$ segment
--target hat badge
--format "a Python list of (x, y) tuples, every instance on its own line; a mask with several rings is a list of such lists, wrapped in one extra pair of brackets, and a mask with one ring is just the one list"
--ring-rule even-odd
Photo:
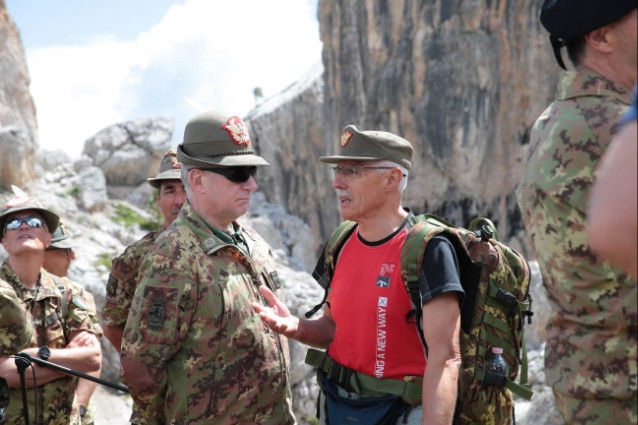
[(246, 125), (238, 116), (234, 116), (229, 118), (225, 124), (221, 126), (229, 135), (234, 142), (238, 145), (250, 145), (250, 136)]
[(345, 147), (348, 143), (350, 139), (353, 135), (353, 133), (349, 131), (344, 131), (341, 136), (341, 147)]
[(32, 199), (28, 197), (15, 197), (11, 199), (3, 206), (6, 207), (15, 207), (17, 206), (26, 204), (32, 201)]
[(173, 169), (181, 169), (181, 165), (174, 154), (170, 158), (171, 165)]

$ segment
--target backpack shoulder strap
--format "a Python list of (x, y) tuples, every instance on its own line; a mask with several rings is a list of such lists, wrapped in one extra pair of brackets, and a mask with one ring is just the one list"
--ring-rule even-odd
[(331, 279), (336, 266), (336, 262), (340, 251), (344, 243), (354, 231), (358, 223), (347, 220), (340, 224), (330, 237), (325, 248), (324, 256), (326, 267), (330, 274)]
[(428, 242), (435, 236), (448, 230), (445, 220), (439, 221), (437, 217), (427, 214), (409, 217), (409, 229), (401, 251), (400, 260), (400, 267), (402, 278), (408, 294), (413, 305), (414, 309), (409, 312), (407, 318), (409, 322), (413, 318), (419, 332), (419, 336), (426, 351), (426, 357), (428, 352), (428, 345), (424, 338), (421, 320), (422, 318), (422, 312), (421, 307), (422, 303), (419, 284), (419, 280), (422, 269), (423, 261)]
[[(411, 225), (402, 248), (401, 255), (401, 263), (400, 267), (403, 279), (407, 289), (411, 296), (416, 305), (420, 305), (420, 300), (418, 283), (421, 272), (424, 255), (428, 242), (435, 236), (446, 231), (450, 224), (443, 220), (430, 214), (424, 214), (415, 216), (409, 218), (409, 225)], [(414, 297), (414, 290), (417, 297)]]
[(322, 307), (326, 300), (339, 253), (344, 243), (355, 230), (357, 223), (352, 221), (346, 220), (337, 227), (328, 240), (324, 249), (324, 262), (323, 273), (319, 275), (313, 273), (313, 276), (324, 289), (324, 296), (321, 302), (312, 308), (309, 312), (305, 313), (305, 317), (309, 318), (317, 312)]

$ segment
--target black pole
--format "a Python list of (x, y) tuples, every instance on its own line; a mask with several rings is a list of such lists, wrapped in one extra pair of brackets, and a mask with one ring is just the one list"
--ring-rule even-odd
[(18, 358), (23, 358), (35, 363), (41, 366), (46, 367), (60, 371), (68, 374), (77, 376), (100, 384), (106, 386), (128, 393), (130, 392), (128, 388), (124, 386), (106, 381), (78, 371), (35, 357), (23, 352), (16, 354), (16, 366), (18, 363)]
[[(15, 362), (20, 378), (22, 394), (23, 406), (23, 412), (25, 420), (25, 425), (29, 425), (28, 405), (26, 388), (25, 373), (26, 369), (31, 365), (31, 360), (23, 356), (15, 356)], [(25, 354), (24, 352), (19, 354)]]

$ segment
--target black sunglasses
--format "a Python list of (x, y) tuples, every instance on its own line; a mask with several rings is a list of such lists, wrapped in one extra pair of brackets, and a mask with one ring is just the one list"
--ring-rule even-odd
[(219, 168), (194, 168), (200, 170), (210, 172), (222, 175), (232, 182), (237, 183), (244, 183), (248, 181), (251, 176), (255, 178), (257, 171), (257, 166), (237, 166), (239, 167)]
[(34, 228), (44, 227), (44, 221), (37, 217), (33, 217), (21, 218), (15, 218), (10, 220), (6, 222), (5, 227), (8, 230), (15, 230), (19, 228), (23, 224), (21, 223), (26, 223), (29, 227)]

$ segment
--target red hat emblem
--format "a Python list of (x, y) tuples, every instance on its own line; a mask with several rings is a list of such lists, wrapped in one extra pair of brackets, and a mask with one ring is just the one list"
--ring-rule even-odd
[(341, 147), (345, 147), (353, 135), (353, 133), (349, 131), (344, 131), (341, 136)]
[(238, 116), (233, 116), (228, 119), (226, 124), (221, 126), (229, 135), (234, 142), (238, 145), (250, 145), (250, 136), (246, 125)]
[(175, 169), (181, 169), (181, 164), (177, 159), (175, 155), (172, 155), (170, 158), (172, 168)]

